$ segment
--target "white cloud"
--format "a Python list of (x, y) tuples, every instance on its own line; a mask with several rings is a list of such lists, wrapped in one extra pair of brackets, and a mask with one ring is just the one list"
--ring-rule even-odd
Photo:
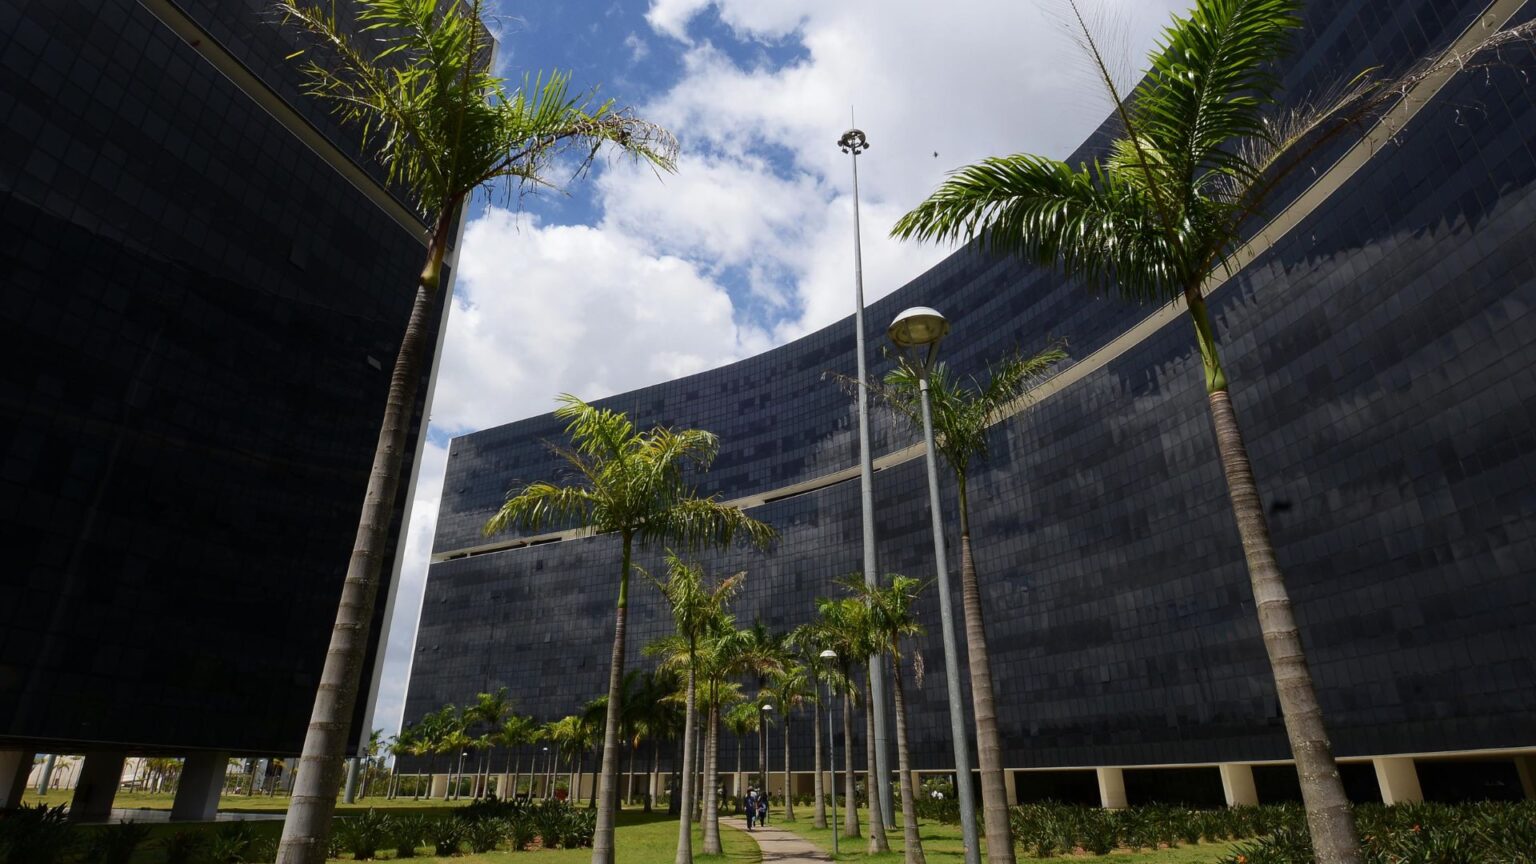
[[(568, 390), (589, 399), (644, 386), (750, 356), (852, 313), (852, 184), (849, 160), (836, 146), (853, 106), (873, 146), (859, 161), (866, 300), (879, 299), (936, 263), (949, 249), (891, 241), (890, 225), (940, 183), (946, 171), (989, 155), (1026, 151), (1066, 156), (1111, 109), (1088, 73), (1053, 3), (973, 2), (938, 10), (931, 4), (862, 0), (827, 3), (816, 0), (652, 0), (646, 18), (654, 34), (682, 51), (682, 76), (638, 113), (677, 132), (685, 149), (678, 174), (658, 182), (650, 172), (616, 162), (597, 172), (595, 187), (601, 216), (591, 225), (542, 224), (495, 209), (468, 225), (433, 410), (434, 427), (458, 435), (550, 410), (554, 394)], [(441, 481), (443, 454), (435, 449), (424, 467), (380, 703), (380, 721), (397, 722)], [(1187, 0), (1102, 0), (1124, 32), (1107, 40), (1127, 45), (1137, 68), (1158, 26)], [(631, 65), (656, 55), (640, 33), (623, 38)], [(712, 8), (730, 36), (698, 37), (699, 17)], [(775, 68), (771, 55), (797, 58)]]

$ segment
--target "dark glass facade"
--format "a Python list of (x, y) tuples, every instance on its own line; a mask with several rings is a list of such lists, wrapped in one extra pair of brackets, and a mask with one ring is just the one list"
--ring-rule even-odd
[[(1337, 753), (1344, 756), (1533, 747), (1536, 695), (1536, 439), (1536, 151), (1529, 57), (1509, 58), (1509, 67), (1460, 75), (1357, 174), (1210, 297), (1239, 414)], [(965, 248), (870, 308), (870, 341), (905, 306), (934, 305), (954, 323), (943, 358), (968, 374), (1015, 345), (1032, 351), (1057, 336), (1091, 372), (992, 430), (991, 457), (971, 477), (973, 520), (1007, 767), (1018, 768), (1244, 762), (1287, 759), (1288, 749), (1214, 443), (1192, 329), (1182, 315), (1106, 361), (1091, 356), (1153, 311), (1095, 297), (1053, 273)], [(558, 421), (543, 415), (453, 442), (405, 718), (506, 685), (522, 709), (552, 720), (604, 692), (618, 568), (617, 540), (598, 537), (471, 553), (488, 542), (478, 531), (511, 488), (559, 475), (544, 442), (561, 438)], [(726, 499), (769, 494), (751, 513), (783, 533), (772, 552), (705, 555), (714, 572), (749, 571), (737, 618), (785, 630), (811, 617), (814, 597), (835, 592), (831, 580), (861, 567), (857, 479), (774, 501), (770, 492), (857, 464), (853, 402), (823, 376), (853, 371), (851, 318), (799, 341), (724, 368), (602, 400), (642, 423), (695, 426), (719, 433), (724, 449), (701, 487)], [(1296, 99), (1372, 63), (1397, 67), (1442, 48), (1480, 16), (1481, 2), (1309, 2), (1301, 48), (1283, 79)], [(909, 459), (874, 475), (881, 569), (927, 578), (934, 570), (922, 461)], [(936, 598), (930, 589), (919, 605), (928, 678), (908, 692), (915, 769), (943, 769), (951, 764)], [(629, 664), (671, 625), (657, 593), (642, 582), (631, 595)], [(881, 413), (873, 425), (876, 457), (906, 447), (916, 439)], [(951, 566), (958, 567), (953, 483), (944, 480)], [(806, 714), (794, 739), (796, 769), (811, 767)], [(658, 569), (659, 549), (638, 562)]]
[[(301, 747), (350, 551), (393, 362), (424, 253), (422, 235), (336, 171), (336, 158), (368, 168), (352, 140), (296, 92), (294, 70), (266, 4), (0, 1), (0, 254), (4, 300), (0, 317), (0, 549), (0, 745), (68, 752), (89, 748), (286, 754)], [(322, 154), (206, 59), (210, 53), (234, 57), (342, 151)], [(179, 14), (205, 29), (194, 43), (180, 39), (158, 14)], [(373, 632), (377, 645), (391, 568), (387, 565)], [(411, 428), (418, 428), (428, 387), (424, 372)], [(366, 692), (353, 721), (362, 724)]]

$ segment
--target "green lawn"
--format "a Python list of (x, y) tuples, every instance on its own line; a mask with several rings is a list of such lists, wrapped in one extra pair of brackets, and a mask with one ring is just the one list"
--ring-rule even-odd
[[(1103, 860), (1112, 864), (1209, 864), (1236, 845), (1231, 843), (1203, 843), (1198, 845), (1135, 853), (1123, 850), (1102, 857), (1084, 854), (1044, 859), (1032, 857), (1019, 850), (1018, 860), (1022, 862)], [(840, 838), (838, 861), (859, 861), (868, 864), (899, 864), (902, 860), (902, 834), (898, 814), (896, 827), (887, 831), (887, 838), (893, 852), (874, 855), (868, 854), (868, 810), (861, 808), (860, 819), (861, 837), (856, 839)], [(963, 864), (964, 858), (959, 826), (934, 823), (922, 823), (919, 831), (927, 861), (931, 864)], [(811, 807), (796, 808), (797, 822), (788, 822), (770, 817), (770, 826), (787, 829), (796, 833), (830, 853), (832, 846), (832, 831), (812, 828)]]
[[(626, 864), (672, 864), (676, 850), (677, 822), (662, 811), (649, 814), (635, 809), (620, 812), (615, 841), (619, 859)], [(586, 848), (512, 852), (507, 850), (481, 854), (461, 854), (448, 859), (434, 858), (430, 848), (423, 847), (415, 862), (450, 861), (454, 864), (589, 864), (592, 850)], [(725, 864), (758, 864), (762, 858), (756, 843), (744, 832), (722, 825), (722, 840), (726, 853), (720, 857), (695, 854), (695, 860)], [(164, 854), (155, 846), (157, 839), (183, 830), (216, 831), (222, 826), (207, 824), (190, 825), (165, 823), (150, 825), (150, 840), (136, 851), (131, 864), (164, 864)], [(277, 835), (281, 829), (281, 821), (267, 820), (248, 823), (259, 833)], [(407, 799), (390, 802), (380, 799), (374, 804), (394, 804), (393, 812), (409, 812), (411, 802)], [(167, 796), (134, 796), (139, 803), (125, 806), (145, 806)], [(702, 846), (701, 829), (696, 825), (693, 832), (695, 850)], [(423, 812), (443, 812), (442, 802), (419, 808)], [(383, 852), (378, 860), (392, 860), (394, 852)], [(93, 825), (79, 830), (88, 832), (102, 829)], [(352, 861), (349, 855), (334, 860)]]

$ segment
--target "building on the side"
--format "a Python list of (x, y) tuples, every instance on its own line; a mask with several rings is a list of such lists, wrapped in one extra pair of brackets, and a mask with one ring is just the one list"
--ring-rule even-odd
[[(187, 756), (177, 815), (209, 814), (229, 756), (294, 757), (301, 749), (355, 531), (393, 364), (425, 253), (424, 222), (347, 129), (301, 92), (292, 33), (278, 26), (267, 0), (0, 0), (0, 210), (3, 214), (0, 419), (0, 541), (7, 561), (0, 571), (0, 807), (14, 805), (37, 753), (80, 755), (73, 816), (99, 819), (109, 810), (127, 756)], [(412, 489), (402, 482), (370, 644), (373, 676), (393, 600), (395, 544)], [(422, 373), (406, 467), (414, 474), (432, 381)], [(376, 681), (366, 680), (351, 724), (365, 737)]]
[[(1530, 795), (1536, 742), (1536, 326), (1536, 109), (1527, 79), (1531, 60), (1509, 58), (1513, 67), (1455, 76), (1431, 97), (1424, 90), (1357, 151), (1336, 146), (1298, 186), (1308, 192), (1256, 234), (1256, 259), (1209, 293), (1239, 413), (1349, 794), (1361, 800)], [(1038, 392), (1033, 409), (995, 425), (990, 458), (971, 478), (974, 538), (984, 597), (1010, 796), (1122, 804), (1156, 799), (1221, 804), (1295, 798), (1298, 789), (1207, 414), (1198, 351), (1184, 314), (1098, 299), (1053, 273), (965, 248), (874, 305), (867, 315), (871, 346), (901, 308), (933, 305), (954, 323), (941, 354), (958, 372), (977, 373), (1006, 350), (1068, 338), (1071, 362)], [(404, 719), (505, 685), (521, 711), (554, 720), (605, 691), (619, 557), (616, 538), (572, 533), (484, 538), (480, 529), (511, 488), (560, 475), (545, 442), (561, 439), (561, 425), (547, 414), (456, 439), (452, 445)], [(805, 338), (732, 365), (600, 401), (639, 422), (713, 430), (724, 447), (701, 489), (742, 505), (783, 533), (772, 552), (704, 555), (713, 573), (748, 572), (737, 618), (783, 631), (810, 618), (814, 598), (837, 593), (831, 580), (861, 568), (855, 407), (825, 373), (853, 374), (852, 317)], [(1310, 3), (1284, 91), (1297, 99), (1368, 65), (1398, 68), (1531, 8), (1476, 0), (1322, 0)], [(874, 489), (881, 570), (930, 578), (933, 566), (923, 465), (913, 436), (876, 412)], [(920, 601), (927, 683), (908, 690), (914, 768), (923, 773), (952, 769), (935, 594)], [(630, 595), (628, 669), (649, 665), (640, 650), (671, 627), (659, 596), (641, 581)], [(791, 759), (797, 794), (811, 793), (809, 714), (794, 720)], [(944, 481), (949, 543), (957, 544), (952, 483)], [(656, 573), (662, 550), (649, 550), (638, 562)], [(778, 729), (768, 747), (778, 791)], [(874, 375), (890, 368), (871, 351)], [(675, 745), (660, 748), (665, 772)]]

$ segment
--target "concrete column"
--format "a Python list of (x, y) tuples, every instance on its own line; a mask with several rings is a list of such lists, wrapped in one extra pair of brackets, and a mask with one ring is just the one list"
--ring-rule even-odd
[(1123, 769), (1116, 767), (1098, 767), (1096, 773), (1102, 807), (1106, 809), (1126, 809), (1128, 805), (1124, 782)]
[(194, 821), (201, 822), (214, 821), (225, 780), (228, 763), (228, 752), (197, 752), (187, 756), (184, 762), (180, 780), (173, 804), (170, 818), (174, 821)]
[(1423, 802), (1423, 796), (1416, 770), (1412, 759), (1404, 757), (1373, 758), (1373, 764), (1384, 803), (1391, 804)]
[(1003, 770), (1003, 775), (1006, 797), (1006, 802), (1009, 807), (1018, 805), (1017, 790), (1017, 783), (1016, 772), (1008, 770)]
[(0, 809), (19, 807), (33, 767), (34, 753), (29, 750), (0, 750)]
[(45, 795), (49, 790), (52, 784), (52, 777), (56, 764), (57, 754), (48, 754), (46, 758), (38, 781), (37, 790), (39, 796)]
[(120, 751), (97, 751), (85, 755), (69, 811), (70, 818), (77, 821), (106, 821), (110, 818), (113, 800), (121, 782), (126, 755)]
[(446, 796), (448, 789), (448, 778), (446, 774), (432, 774), (431, 781), (430, 797), (434, 799), (440, 799)]
[(1252, 766), (1244, 764), (1223, 764), (1218, 766), (1226, 802), (1228, 807), (1243, 806), (1255, 806), (1259, 804)]
[(347, 759), (347, 770), (344, 793), (344, 802), (348, 804), (355, 803), (358, 780), (359, 762), (357, 758)]
[(1514, 757), (1514, 762), (1524, 794), (1527, 799), (1536, 799), (1536, 756), (1523, 755)]

